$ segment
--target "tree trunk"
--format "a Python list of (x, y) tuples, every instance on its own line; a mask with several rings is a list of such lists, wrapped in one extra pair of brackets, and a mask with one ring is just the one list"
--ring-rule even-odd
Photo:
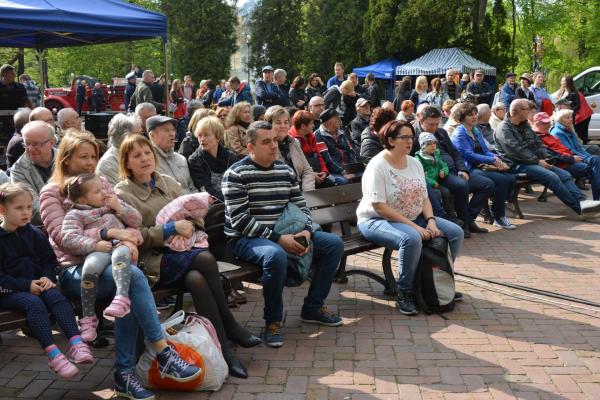
[(515, 51), (516, 29), (516, 14), (517, 12), (516, 7), (515, 0), (511, 0), (512, 6), (512, 28), (513, 26), (512, 34), (512, 52), (511, 59), (512, 71), (514, 71), (516, 66), (515, 63)]

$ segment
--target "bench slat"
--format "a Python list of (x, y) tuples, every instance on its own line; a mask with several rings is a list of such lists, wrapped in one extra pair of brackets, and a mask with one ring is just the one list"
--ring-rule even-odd
[(335, 204), (339, 204), (351, 202), (358, 202), (362, 197), (362, 188), (360, 183), (351, 184), (320, 189), (313, 191), (303, 192), (303, 197), (305, 198), (308, 208), (312, 209), (317, 208), (327, 207)]

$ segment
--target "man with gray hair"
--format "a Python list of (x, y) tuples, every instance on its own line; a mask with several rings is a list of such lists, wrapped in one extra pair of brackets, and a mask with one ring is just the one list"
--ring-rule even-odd
[(138, 104), (135, 108), (135, 113), (141, 126), (143, 133), (148, 138), (148, 133), (146, 130), (146, 123), (147, 119), (153, 116), (157, 115), (157, 110), (155, 106), (151, 103), (145, 103), (147, 102)]
[(18, 110), (13, 117), (15, 128), (13, 135), (7, 145), (6, 151), (7, 169), (10, 169), (12, 166), (24, 152), (22, 133), (21, 132), (23, 127), (28, 123), (31, 110), (32, 109), (24, 107), (18, 109)]
[(133, 133), (135, 124), (136, 124), (135, 117), (122, 114), (117, 114), (109, 121), (108, 130), (109, 147), (100, 159), (96, 168), (96, 173), (106, 178), (112, 185), (116, 185), (120, 181), (119, 172), (119, 150), (121, 144), (127, 135)]
[(48, 123), (53, 129), (55, 126), (55, 120), (53, 115), (51, 111), (44, 107), (36, 107), (30, 112), (29, 117), (29, 122), (36, 121), (42, 121)]
[(41, 190), (53, 173), (54, 165), (55, 151), (54, 146), (56, 142), (54, 128), (43, 121), (34, 121), (26, 124), (22, 130), (24, 153), (11, 168), (11, 180), (13, 183), (22, 182), (30, 186), (34, 192), (33, 213), (32, 222), (35, 226), (41, 224), (41, 220), (39, 212), (39, 194)]
[(138, 104), (145, 103), (150, 103), (154, 105), (157, 112), (163, 110), (163, 105), (160, 103), (154, 100), (151, 89), (151, 86), (155, 80), (155, 76), (152, 70), (144, 70), (142, 77), (142, 81), (138, 83), (135, 91), (132, 96), (130, 101), (129, 108), (132, 109), (136, 108)]
[(281, 97), (280, 100), (279, 105), (286, 107), (290, 106), (289, 93), (290, 88), (289, 85), (286, 85), (287, 76), (287, 72), (282, 69), (276, 69), (274, 72), (274, 80), (281, 93)]
[(62, 108), (57, 114), (57, 119), (58, 127), (64, 132), (69, 129), (74, 129), (81, 130), (81, 120), (76, 110), (72, 108)]

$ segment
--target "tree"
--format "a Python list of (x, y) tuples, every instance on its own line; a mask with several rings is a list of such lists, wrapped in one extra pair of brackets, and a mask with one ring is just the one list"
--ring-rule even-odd
[(174, 76), (181, 76), (190, 74), (198, 79), (210, 78), (214, 80), (221, 79), (229, 75), (230, 69), (230, 59), (236, 48), (236, 28), (235, 8), (222, 0), (205, 0), (197, 3), (186, 0), (162, 0), (162, 9), (167, 16), (169, 32), (172, 37)]
[[(333, 63), (338, 61), (344, 63), (346, 68), (364, 65), (366, 61), (363, 36), (363, 24), (366, 19), (365, 15), (369, 4), (369, 0), (307, 0), (304, 5), (305, 33), (301, 36), (305, 38), (303, 63), (305, 64), (303, 70), (305, 74), (316, 72), (324, 76), (332, 75), (333, 70)], [(344, 16), (339, 18), (335, 16)]]
[(363, 30), (363, 36), (365, 39), (365, 48), (366, 56), (371, 60), (376, 60), (393, 56), (399, 56), (396, 44), (393, 43), (392, 34), (395, 27), (395, 19), (398, 12), (405, 0), (369, 0), (368, 8), (365, 16), (365, 20)]
[(302, 35), (303, 20), (302, 15), (302, 0), (288, 0), (284, 2), (280, 0), (259, 0), (250, 17), (249, 27), (250, 39), (249, 43), (250, 49), (249, 67), (260, 72), (264, 65), (272, 65), (276, 68), (284, 68), (290, 77), (294, 76), (302, 70), (304, 39)]

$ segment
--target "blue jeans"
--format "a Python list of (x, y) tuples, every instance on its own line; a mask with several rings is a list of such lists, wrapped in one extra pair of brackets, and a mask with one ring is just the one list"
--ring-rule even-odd
[(494, 189), (493, 194), (493, 198), (492, 211), (495, 218), (497, 219), (505, 217), (505, 207), (506, 201), (514, 189), (516, 180), (514, 175), (508, 173), (493, 171), (482, 171), (486, 178), (492, 181)]
[(592, 189), (592, 195), (594, 200), (600, 200), (600, 157), (596, 156), (592, 156), (585, 159), (584, 162), (574, 163), (567, 166), (564, 169), (570, 173), (574, 178), (589, 177)]
[[(483, 171), (475, 169), (470, 172), (468, 181), (454, 174), (450, 174), (439, 182), (448, 188), (454, 197), (454, 204), (457, 215), (459, 219), (463, 220), (466, 226), (471, 221), (475, 219), (494, 191), (494, 186), (493, 182), (485, 177)], [(473, 194), (469, 202), (469, 193)]]
[(547, 169), (537, 164), (527, 165), (516, 164), (511, 168), (511, 172), (518, 173), (526, 173), (527, 178), (549, 187), (560, 200), (578, 214), (581, 214), (581, 208), (579, 202), (585, 199), (586, 196), (581, 192), (575, 184), (570, 173), (557, 167), (553, 166)]
[(345, 185), (350, 183), (350, 182), (345, 176), (337, 174), (330, 174), (329, 177), (332, 178), (336, 185)]
[(428, 199), (429, 199), (432, 206), (433, 212), (435, 216), (444, 218), (447, 216), (443, 206), (435, 191), (432, 186), (428, 183), (426, 183), (427, 190), (428, 194)]
[[(131, 303), (131, 311), (126, 317), (115, 319), (115, 348), (116, 358), (114, 366), (116, 371), (127, 371), (132, 372), (135, 368), (138, 331), (141, 326), (146, 341), (155, 342), (164, 338), (163, 330), (158, 317), (153, 297), (145, 275), (138, 267), (131, 265), (131, 278), (129, 290), (129, 295)], [(64, 269), (60, 274), (59, 278), (62, 290), (67, 297), (80, 297), (81, 287), (82, 266), (75, 266)], [(116, 288), (114, 279), (112, 275), (112, 268), (106, 268), (99, 277), (97, 283), (97, 298), (110, 298), (115, 295)]]
[[(359, 231), (367, 240), (390, 249), (398, 250), (399, 276), (397, 284), (398, 290), (413, 290), (415, 282), (415, 275), (421, 254), (422, 246), (422, 239), (419, 233), (415, 229), (408, 225), (400, 222), (390, 222), (384, 219), (378, 218), (373, 218), (358, 224)], [(437, 217), (435, 219), (438, 227), (444, 234), (448, 240), (452, 258), (454, 260), (458, 256), (464, 240), (464, 231), (457, 225), (444, 219)], [(426, 227), (426, 222), (421, 215), (413, 222), (422, 227)]]
[[(283, 304), (282, 295), (286, 277), (288, 260), (286, 251), (278, 244), (268, 239), (262, 238), (251, 238), (243, 236), (236, 241), (233, 249), (235, 256), (245, 261), (257, 264), (263, 268), (263, 274), (262, 278), (264, 303), (264, 319), (267, 324), (277, 321), (283, 321)], [(330, 233), (317, 231), (313, 233), (313, 268), (315, 272), (302, 308), (302, 313), (320, 309), (329, 293), (332, 283), (343, 253), (343, 242), (338, 236)]]

